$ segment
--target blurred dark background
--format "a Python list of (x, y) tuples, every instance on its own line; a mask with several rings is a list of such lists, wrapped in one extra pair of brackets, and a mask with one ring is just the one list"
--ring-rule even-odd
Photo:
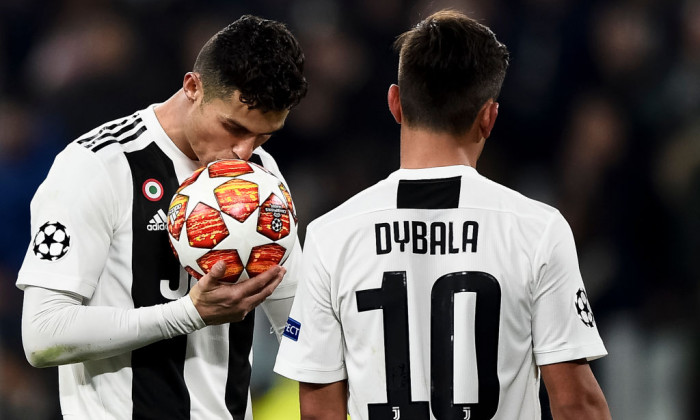
[[(21, 292), (13, 285), (30, 237), (29, 202), (57, 153), (69, 142), (95, 126), (168, 98), (178, 90), (200, 47), (216, 31), (246, 12), (282, 21), (298, 36), (307, 57), (306, 73), (311, 87), (307, 98), (290, 115), (285, 129), (264, 146), (275, 156), (293, 192), (303, 235), (305, 224), (398, 168), (398, 129), (386, 107), (386, 90), (396, 79), (397, 58), (390, 45), (396, 36), (435, 10), (446, 7), (464, 11), (490, 27), (511, 51), (511, 65), (501, 94), (499, 119), (477, 168), (483, 175), (560, 209), (572, 227), (577, 243), (581, 270), (609, 356), (592, 364), (616, 419), (700, 419), (695, 399), (700, 391), (698, 323), (700, 256), (700, 0), (490, 0), (486, 1), (332, 0), (183, 1), (175, 0), (0, 0), (0, 169), (3, 234), (0, 244), (0, 419), (59, 419), (56, 369), (33, 369), (24, 358), (20, 338)], [(269, 369), (277, 343), (264, 333), (258, 363), (266, 366), (254, 378), (254, 398), (261, 401), (280, 384)]]

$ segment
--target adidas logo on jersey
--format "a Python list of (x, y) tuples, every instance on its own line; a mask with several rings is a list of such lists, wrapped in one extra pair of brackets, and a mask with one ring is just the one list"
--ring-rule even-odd
[(151, 218), (147, 225), (147, 231), (163, 231), (167, 229), (167, 217), (165, 213), (162, 209), (159, 209), (157, 213)]

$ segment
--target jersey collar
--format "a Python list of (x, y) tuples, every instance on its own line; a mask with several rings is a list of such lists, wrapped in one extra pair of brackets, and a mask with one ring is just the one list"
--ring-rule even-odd
[(475, 168), (464, 165), (454, 165), (452, 166), (435, 167), (416, 169), (400, 169), (389, 175), (388, 179), (422, 179), (445, 178), (457, 176), (472, 176), (479, 175)]
[(169, 157), (174, 161), (179, 162), (192, 170), (194, 170), (201, 166), (198, 162), (191, 159), (180, 150), (164, 130), (157, 118), (154, 108), (160, 104), (152, 104), (143, 111), (142, 115), (150, 131), (153, 130), (155, 141), (166, 154)]

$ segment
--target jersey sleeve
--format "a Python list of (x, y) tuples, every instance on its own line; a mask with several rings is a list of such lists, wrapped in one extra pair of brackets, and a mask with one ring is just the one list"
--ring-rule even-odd
[(307, 232), (299, 279), (299, 283), (288, 321), (284, 331), (274, 369), (279, 374), (297, 381), (313, 383), (330, 383), (348, 378), (344, 363), (342, 329), (332, 303), (331, 277), (322, 264), (323, 258), (319, 251), (320, 247), (316, 240), (311, 227)]
[(95, 154), (73, 142), (57, 156), (45, 181), (41, 184), (31, 202), (31, 225), (32, 237), (18, 276), (17, 285), (21, 290), (30, 285), (76, 293), (88, 298), (92, 296), (106, 260), (112, 235), (118, 220), (119, 207), (109, 174), (102, 162)]
[(101, 306), (91, 307), (82, 305), (82, 298), (78, 295), (68, 292), (28, 286), (25, 290), (22, 317), (22, 337), (27, 359), (34, 366), (41, 367), (65, 364), (110, 357), (145, 346), (156, 341), (193, 332), (205, 326), (189, 296), (163, 304), (130, 309)]
[(587, 296), (579, 268), (573, 235), (568, 223), (558, 211), (549, 222), (535, 258), (534, 270), (532, 331), (534, 356), (538, 365), (543, 365), (581, 359), (592, 360), (606, 355), (607, 352), (599, 335)]

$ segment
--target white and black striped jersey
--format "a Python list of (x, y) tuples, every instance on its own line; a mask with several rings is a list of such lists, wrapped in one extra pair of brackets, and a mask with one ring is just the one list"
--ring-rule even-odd
[(349, 389), (348, 409), (352, 420), (402, 419), (415, 420), (441, 419), (506, 420), (540, 418), (538, 366), (584, 358), (595, 359), (606, 354), (587, 302), (571, 230), (558, 210), (530, 199), (485, 178), (466, 165), (423, 169), (401, 169), (308, 225), (299, 277), (299, 285), (276, 362), (275, 371), (296, 381), (327, 384), (347, 378)]
[[(153, 105), (130, 116), (100, 126), (68, 145), (57, 157), (44, 183), (39, 187), (31, 205), (32, 231), (43, 240), (31, 243), (17, 280), (17, 287), (36, 286), (83, 295), (83, 305), (136, 308), (170, 302), (187, 294), (194, 281), (179, 264), (168, 242), (166, 214), (170, 200), (178, 187), (199, 165), (181, 152), (168, 137), (156, 118)], [(247, 316), (243, 322), (206, 327), (193, 333), (163, 340), (115, 357), (59, 366), (60, 399), (64, 418), (105, 419), (252, 419), (249, 389), (254, 316)], [(292, 269), (264, 306), (294, 295), (296, 284)], [(283, 179), (275, 162), (267, 152), (258, 147), (252, 159)], [(301, 248), (297, 245), (285, 265), (294, 265), (300, 258)], [(282, 325), (284, 320), (274, 320), (273, 325)]]

